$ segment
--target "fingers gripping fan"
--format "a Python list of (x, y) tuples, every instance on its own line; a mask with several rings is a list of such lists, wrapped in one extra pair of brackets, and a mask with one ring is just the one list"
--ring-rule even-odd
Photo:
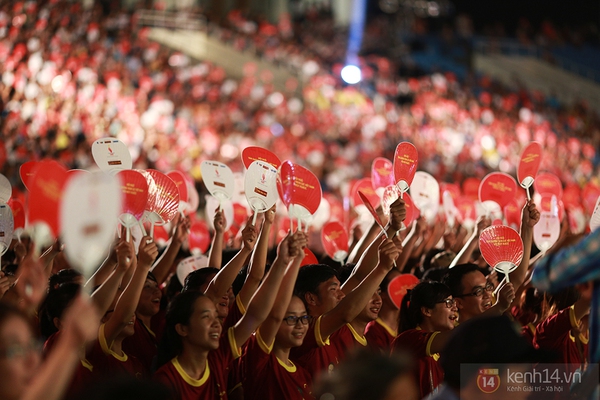
[(521, 262), (523, 257), (523, 244), (520, 236), (515, 230), (507, 226), (501, 225), (495, 225), (485, 229), (481, 234), (479, 240), (480, 250), (482, 255), (487, 263), (499, 272), (505, 274), (508, 282), (508, 274), (516, 269)]
[(535, 175), (536, 177), (542, 158), (542, 148), (540, 144), (536, 142), (532, 142), (523, 150), (517, 170), (517, 175), (519, 183), (527, 192), (527, 199), (530, 200), (531, 196), (529, 188), (533, 185)]
[(418, 164), (418, 153), (415, 146), (408, 142), (402, 142), (396, 147), (393, 165), (395, 182), (400, 190), (402, 197), (402, 194), (408, 191), (415, 175)]
[(201, 165), (202, 178), (205, 185), (210, 194), (221, 202), (225, 200), (229, 200), (232, 198), (234, 190), (234, 177), (232, 172), (228, 166), (222, 163), (215, 161), (203, 161)]
[(11, 208), (6, 204), (0, 204), (0, 256), (6, 252), (10, 246), (12, 240), (14, 229), (14, 223), (13, 214)]
[(390, 298), (396, 307), (400, 308), (403, 298), (406, 294), (409, 289), (413, 289), (419, 282), (419, 279), (415, 276), (411, 274), (402, 274), (391, 280), (388, 285), (387, 291)]
[(373, 162), (371, 168), (371, 180), (372, 186), (375, 191), (380, 198), (382, 197), (384, 192), (387, 187), (395, 184), (394, 178), (394, 174), (393, 163), (386, 158), (378, 157)]
[(334, 221), (335, 222), (330, 222), (324, 225), (321, 232), (321, 240), (327, 255), (336, 261), (341, 262), (348, 256), (348, 234), (340, 222)]
[(559, 238), (560, 232), (560, 220), (558, 216), (551, 212), (541, 212), (539, 222), (533, 227), (533, 236), (534, 242), (540, 251), (545, 252), (553, 246)]
[(121, 212), (121, 183), (118, 177), (101, 172), (97, 172), (89, 174), (79, 174), (71, 179), (66, 186), (60, 208), (61, 230), (61, 239), (65, 245), (65, 253), (68, 261), (82, 272), (86, 279), (89, 279), (106, 255), (106, 249), (109, 248), (118, 225), (118, 218)]
[(179, 281), (182, 286), (185, 286), (185, 280), (188, 275), (192, 272), (199, 269), (206, 268), (208, 265), (208, 257), (204, 255), (197, 255), (188, 257), (181, 261), (177, 266), (177, 276)]
[(278, 197), (277, 186), (277, 169), (270, 164), (260, 161), (254, 161), (249, 166), (245, 176), (245, 193), (248, 203), (254, 212), (252, 223), (254, 225), (256, 222), (257, 213), (263, 213), (271, 208), (276, 202)]
[(59, 216), (60, 203), (63, 189), (67, 179), (67, 170), (55, 161), (48, 160), (39, 162), (30, 181), (30, 193), (28, 203), (28, 228), (32, 230), (32, 236), (38, 248), (48, 245), (52, 242), (52, 239), (57, 237), (59, 232)]
[(282, 163), (278, 172), (278, 184), (281, 190), (281, 199), (288, 209), (289, 217), (301, 220), (306, 220), (317, 211), (321, 201), (322, 193), (319, 181), (315, 175), (309, 170), (288, 160)]
[(148, 195), (148, 184), (146, 178), (139, 172), (132, 170), (119, 171), (117, 175), (120, 181), (120, 187), (122, 202), (122, 209), (119, 218), (120, 223), (127, 228), (127, 240), (129, 241), (131, 228), (136, 225), (143, 215), (146, 207)]
[(268, 150), (263, 148), (254, 146), (251, 146), (244, 149), (241, 154), (243, 163), (247, 170), (253, 162), (258, 161), (272, 165), (277, 170), (281, 164), (280, 159), (274, 154)]
[(92, 145), (92, 155), (95, 162), (102, 171), (113, 173), (123, 170), (128, 170), (132, 168), (132, 159), (126, 144), (115, 138), (103, 138), (95, 141)]

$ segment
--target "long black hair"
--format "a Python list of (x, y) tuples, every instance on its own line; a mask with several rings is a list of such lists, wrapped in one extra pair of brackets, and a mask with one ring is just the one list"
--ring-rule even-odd
[(404, 297), (401, 304), (398, 331), (400, 333), (410, 329), (416, 328), (423, 320), (423, 315), (421, 311), (422, 306), (432, 310), (437, 303), (442, 301), (451, 295), (450, 289), (445, 284), (433, 281), (424, 281), (416, 285), (413, 289), (408, 291)]
[(194, 311), (194, 306), (198, 298), (206, 296), (202, 292), (196, 291), (190, 291), (182, 293), (175, 297), (168, 307), (166, 315), (166, 322), (164, 334), (161, 342), (158, 348), (157, 361), (157, 369), (181, 353), (183, 349), (183, 345), (181, 337), (176, 330), (176, 324), (189, 325), (190, 319)]

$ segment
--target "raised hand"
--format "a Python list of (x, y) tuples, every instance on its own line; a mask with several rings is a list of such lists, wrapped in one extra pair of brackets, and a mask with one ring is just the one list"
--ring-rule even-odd
[(535, 204), (530, 199), (524, 207), (522, 211), (522, 222), (521, 226), (524, 227), (532, 228), (539, 222), (540, 218), (540, 213)]
[(227, 223), (223, 210), (218, 210), (217, 208), (214, 218), (213, 223), (216, 235), (217, 234), (224, 234)]
[(402, 225), (402, 221), (406, 218), (406, 208), (404, 200), (399, 198), (390, 205), (390, 216), (389, 223), (393, 229), (397, 231), (401, 229)]
[(252, 251), (256, 243), (258, 235), (255, 227), (251, 223), (251, 216), (246, 225), (242, 231), (242, 247), (246, 250)]
[(151, 236), (144, 236), (141, 241), (138, 252), (138, 264), (145, 267), (149, 268), (155, 260), (158, 255), (158, 249), (156, 245)]
[(399, 255), (400, 251), (396, 246), (396, 244), (390, 239), (383, 239), (381, 244), (379, 245), (378, 250), (379, 264), (389, 270), (393, 267), (395, 261)]
[(515, 290), (513, 284), (510, 282), (503, 284), (498, 294), (498, 298), (497, 303), (503, 313), (505, 311), (509, 308), (515, 297)]

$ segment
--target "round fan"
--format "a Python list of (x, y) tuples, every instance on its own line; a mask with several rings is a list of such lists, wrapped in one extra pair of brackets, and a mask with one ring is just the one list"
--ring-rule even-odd
[(501, 225), (496, 225), (486, 228), (481, 234), (479, 240), (480, 250), (483, 257), (487, 263), (499, 272), (505, 274), (508, 282), (508, 274), (516, 269), (521, 262), (523, 257), (523, 243), (521, 238), (515, 230), (507, 226)]

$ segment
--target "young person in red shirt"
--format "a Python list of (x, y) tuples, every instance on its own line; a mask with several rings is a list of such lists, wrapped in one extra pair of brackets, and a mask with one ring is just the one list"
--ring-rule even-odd
[(288, 235), (279, 246), (278, 255), (272, 267), (249, 304), (246, 312), (238, 322), (222, 334), (222, 327), (214, 302), (200, 292), (194, 291), (185, 292), (174, 299), (167, 313), (167, 323), (164, 337), (159, 349), (158, 363), (160, 368), (154, 375), (154, 379), (170, 388), (178, 399), (204, 399), (227, 398), (228, 371), (233, 360), (241, 356), (240, 346), (244, 344), (255, 330), (267, 317), (272, 307), (285, 272), (292, 259), (290, 248), (291, 235)]
[(386, 276), (380, 285), (381, 289), (381, 308), (376, 319), (368, 323), (365, 330), (365, 335), (368, 345), (372, 350), (386, 354), (389, 354), (391, 347), (393, 341), (397, 335), (397, 323), (399, 316), (399, 309), (390, 298), (388, 286), (390, 281), (402, 274), (394, 267)]

